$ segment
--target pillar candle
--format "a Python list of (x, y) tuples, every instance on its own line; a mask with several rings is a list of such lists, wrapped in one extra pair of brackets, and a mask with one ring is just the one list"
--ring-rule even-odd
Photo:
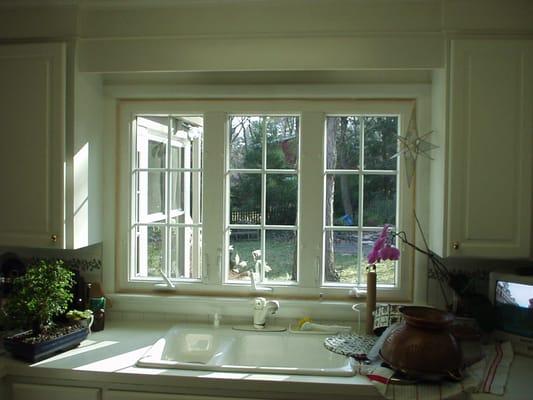
[(376, 275), (375, 266), (371, 266), (367, 273), (367, 290), (366, 313), (366, 333), (369, 335), (373, 335), (374, 312), (376, 307)]

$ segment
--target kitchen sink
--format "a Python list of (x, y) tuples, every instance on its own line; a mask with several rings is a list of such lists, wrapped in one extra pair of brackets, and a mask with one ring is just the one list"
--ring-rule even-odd
[(355, 375), (352, 359), (333, 353), (326, 349), (323, 344), (326, 334), (281, 332), (243, 331), (234, 330), (230, 327), (206, 327), (174, 326), (148, 350), (146, 354), (138, 360), (136, 365), (140, 367), (185, 369), (236, 372), (270, 373), (308, 375), (351, 376)]

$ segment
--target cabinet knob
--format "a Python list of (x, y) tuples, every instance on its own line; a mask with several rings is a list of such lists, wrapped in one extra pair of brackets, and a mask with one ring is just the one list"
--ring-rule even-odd
[(57, 240), (57, 236), (56, 234), (52, 234), (50, 238), (53, 243), (54, 241), (54, 244)]
[(452, 243), (452, 247), (454, 250), (458, 250), (460, 246), (459, 242), (457, 241), (453, 241)]

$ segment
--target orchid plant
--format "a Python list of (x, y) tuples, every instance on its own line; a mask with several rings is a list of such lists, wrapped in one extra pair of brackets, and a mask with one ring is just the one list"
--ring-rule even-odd
[(376, 263), (386, 260), (398, 260), (400, 256), (400, 250), (392, 244), (392, 239), (393, 235), (390, 231), (390, 225), (386, 224), (383, 228), (378, 239), (374, 243), (373, 247), (371, 251), (368, 255), (368, 262), (371, 266), (375, 266)]

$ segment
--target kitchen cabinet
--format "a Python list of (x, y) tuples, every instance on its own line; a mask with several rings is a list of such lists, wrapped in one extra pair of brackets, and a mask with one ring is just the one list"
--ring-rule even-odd
[(533, 41), (523, 40), (497, 40), (467, 39), (451, 41), (449, 72), (443, 103), (448, 105), (448, 111), (443, 118), (447, 141), (443, 144), (446, 155), (442, 163), (444, 188), (441, 246), (436, 246), (435, 251), (444, 256), (507, 258), (529, 257), (531, 249), (531, 227), (533, 108)]
[(0, 246), (17, 246), (61, 248), (64, 242), (63, 212), (65, 133), (65, 45), (60, 43), (42, 43), (38, 44), (4, 45), (0, 46), (0, 128), (1, 135), (0, 156), (0, 179), (2, 194), (0, 198)]
[(69, 400), (73, 399), (80, 400), (100, 400), (100, 388), (90, 388), (48, 385), (30, 384), (14, 383), (12, 386), (12, 400)]
[(115, 390), (109, 390), (103, 392), (103, 400), (178, 400), (259, 400), (257, 399), (246, 398), (224, 397), (202, 396), (190, 395), (170, 394), (147, 392), (139, 392)]

